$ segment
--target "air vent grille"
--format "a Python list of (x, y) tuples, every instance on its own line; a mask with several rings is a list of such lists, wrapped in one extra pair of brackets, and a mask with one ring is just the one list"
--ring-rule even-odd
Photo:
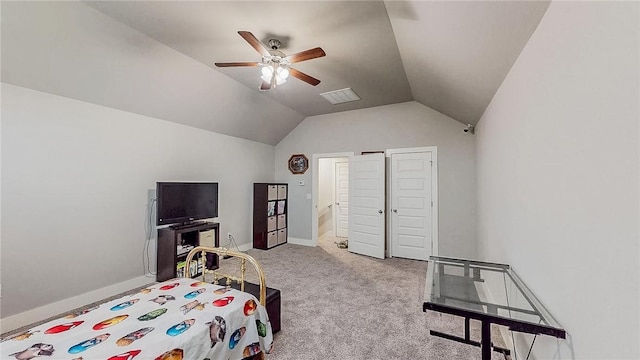
[(350, 102), (360, 100), (360, 97), (350, 88), (344, 88), (346, 89), (337, 90), (323, 93), (319, 94), (323, 97), (333, 105)]

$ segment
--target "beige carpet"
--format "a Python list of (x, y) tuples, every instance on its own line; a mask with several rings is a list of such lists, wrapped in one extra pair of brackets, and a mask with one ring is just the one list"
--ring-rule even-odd
[[(305, 246), (286, 244), (270, 250), (252, 250), (248, 252), (263, 265), (269, 287), (280, 289), (282, 298), (282, 331), (275, 336), (274, 351), (266, 358), (274, 360), (327, 359), (480, 359), (480, 349), (429, 335), (429, 328), (463, 337), (463, 319), (431, 312), (423, 313), (422, 308), (427, 262), (395, 258), (381, 260), (353, 254), (334, 245), (335, 238), (322, 238), (316, 248)], [(472, 338), (479, 340), (479, 325), (473, 323)], [(503, 355), (494, 352), (492, 359), (505, 359)], [(496, 337), (494, 343), (502, 343)]]
[[(438, 359), (481, 359), (479, 348), (454, 342), (429, 335), (429, 328), (459, 336), (463, 336), (463, 319), (431, 312), (422, 312), (423, 296), (427, 262), (395, 258), (382, 260), (353, 254), (344, 249), (340, 249), (334, 244), (335, 238), (322, 238), (317, 247), (286, 244), (267, 251), (253, 249), (248, 252), (260, 262), (266, 274), (267, 285), (281, 290), (282, 302), (282, 330), (275, 335), (274, 348), (266, 360), (363, 359)], [(221, 268), (226, 270), (239, 266), (236, 260), (221, 260)], [(472, 338), (478, 341), (480, 336), (478, 323), (472, 323)], [(493, 352), (491, 360), (502, 360), (505, 356)], [(494, 343), (504, 346), (500, 338), (494, 335)], [(2, 334), (7, 336), (33, 325)]]

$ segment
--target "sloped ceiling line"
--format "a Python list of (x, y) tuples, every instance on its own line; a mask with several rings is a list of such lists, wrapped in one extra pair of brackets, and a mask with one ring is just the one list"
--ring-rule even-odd
[[(308, 116), (373, 107), (415, 100), (463, 123), (476, 123), (544, 14), (549, 2), (533, 1), (502, 2), (488, 1), (220, 1), (198, 2), (172, 1), (98, 1), (76, 2), (54, 1), (50, 2), (2, 2), (2, 80), (13, 84), (269, 144), (275, 145)], [(259, 78), (256, 68), (215, 68), (214, 62), (241, 61), (260, 61), (260, 56), (237, 34), (238, 30), (247, 30), (263, 41), (277, 33), (289, 44), (286, 53), (293, 53), (320, 46), (328, 56), (295, 64), (297, 69), (321, 80), (316, 87), (293, 78), (273, 91), (258, 92)], [(349, 87), (356, 91), (362, 100), (338, 105), (330, 105), (318, 94)]]

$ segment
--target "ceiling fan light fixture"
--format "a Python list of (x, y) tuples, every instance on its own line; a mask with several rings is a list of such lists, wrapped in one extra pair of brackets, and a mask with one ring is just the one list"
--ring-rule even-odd
[(279, 66), (276, 64), (267, 64), (262, 66), (261, 73), (261, 79), (267, 82), (271, 83), (274, 77), (274, 67), (275, 69), (275, 85), (279, 85), (284, 84), (287, 80), (289, 75), (289, 71), (286, 67)]
[(283, 79), (279, 77), (276, 76), (276, 85), (280, 85), (286, 83), (287, 79)]
[(266, 81), (269, 81), (273, 74), (273, 69), (271, 65), (266, 65), (261, 68), (262, 79), (267, 78)]
[(285, 78), (283, 78), (276, 76), (276, 85), (280, 85), (286, 83), (287, 81), (287, 79)]
[(289, 75), (289, 70), (287, 69), (282, 67), (278, 67), (277, 72), (277, 78), (281, 79), (286, 81)]
[(314, 86), (318, 85), (321, 81), (294, 68), (288, 68), (292, 64), (323, 57), (327, 54), (319, 47), (292, 54), (287, 56), (279, 50), (281, 43), (278, 39), (269, 39), (269, 45), (270, 49), (263, 44), (249, 31), (238, 31), (238, 34), (262, 56), (262, 62), (234, 62), (214, 63), (218, 67), (261, 67), (261, 72), (260, 77), (263, 80), (259, 87), (259, 91), (266, 91), (274, 88), (278, 85), (285, 83), (290, 74), (295, 78)]

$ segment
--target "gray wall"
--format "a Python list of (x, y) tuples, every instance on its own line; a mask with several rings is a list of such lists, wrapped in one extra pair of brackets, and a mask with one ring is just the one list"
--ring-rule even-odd
[(212, 64), (203, 64), (121, 23), (80, 1), (2, 1), (1, 37), (2, 81), (7, 83), (175, 122), (203, 129), (274, 145), (303, 120), (304, 116), (264, 95), (235, 81), (212, 68)]
[[(311, 194), (312, 168), (302, 175), (294, 175), (289, 172), (287, 163), (291, 154), (304, 153), (311, 160), (313, 154), (325, 153), (370, 151), (409, 147), (438, 146), (439, 178), (439, 232), (440, 254), (470, 257), (477, 256), (475, 230), (475, 139), (473, 135), (463, 133), (463, 124), (416, 102), (398, 104), (312, 117), (306, 119), (276, 146), (276, 180), (289, 183), (289, 237), (305, 240), (311, 240), (311, 224), (312, 202), (305, 195)], [(300, 180), (304, 180), (305, 186), (297, 185)]]
[[(273, 179), (274, 147), (211, 132), (10, 85), (2, 84), (2, 226), (1, 230), (2, 318), (50, 303), (144, 275), (143, 253), (149, 190), (155, 190), (155, 181), (219, 181), (219, 219), (223, 240), (227, 232), (232, 232), (239, 244), (251, 243), (252, 183), (256, 181), (269, 181)], [(151, 248), (150, 257), (155, 258), (155, 247)]]
[[(639, 101), (640, 27), (638, 2), (553, 2), (480, 121), (477, 130), (478, 194), (478, 239), (482, 258), (492, 261), (510, 263), (569, 333), (569, 339), (558, 342), (552, 337), (540, 336), (536, 339), (533, 356), (538, 359), (640, 359), (639, 344), (639, 199)], [(525, 358), (532, 336), (516, 336), (521, 358)]]

